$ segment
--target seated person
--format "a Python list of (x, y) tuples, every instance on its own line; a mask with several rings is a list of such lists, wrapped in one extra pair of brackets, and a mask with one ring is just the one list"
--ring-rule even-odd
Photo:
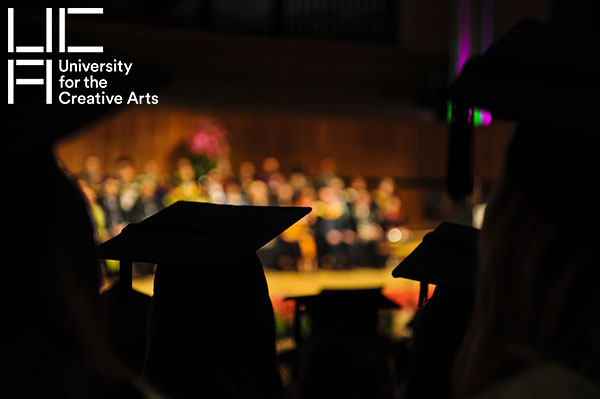
[[(163, 392), (176, 398), (203, 397), (236, 398), (278, 398), (283, 394), (276, 360), (274, 318), (262, 265), (254, 252), (309, 212), (311, 208), (236, 206), (189, 202), (179, 202), (137, 224), (127, 226), (120, 235), (99, 246), (99, 254), (104, 258), (121, 259), (122, 276), (127, 276), (123, 260), (157, 263), (154, 291), (149, 313), (147, 347), (144, 375)], [(128, 279), (123, 277), (121, 283), (125, 296), (131, 288), (131, 270)], [(230, 234), (236, 228), (237, 234)]]

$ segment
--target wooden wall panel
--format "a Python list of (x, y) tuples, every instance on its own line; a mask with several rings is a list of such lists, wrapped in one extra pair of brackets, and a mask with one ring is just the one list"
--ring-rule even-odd
[[(60, 143), (56, 149), (57, 155), (67, 169), (75, 173), (80, 172), (86, 155), (95, 154), (101, 158), (105, 170), (111, 170), (119, 156), (129, 156), (140, 170), (146, 161), (155, 160), (163, 173), (170, 174), (175, 166), (177, 148), (192, 129), (199, 116), (206, 115), (216, 118), (229, 132), (232, 163), (235, 169), (242, 161), (249, 160), (259, 165), (266, 156), (277, 156), (285, 172), (297, 164), (301, 164), (309, 174), (317, 174), (321, 159), (328, 157), (337, 161), (338, 174), (347, 177), (358, 175), (372, 178), (391, 176), (417, 183), (401, 189), (410, 219), (421, 224), (421, 210), (423, 198), (431, 187), (443, 189), (446, 164), (447, 127), (444, 123), (427, 121), (417, 115), (384, 117), (371, 115), (340, 115), (260, 110), (210, 110), (159, 106), (130, 108), (96, 123)], [(475, 129), (475, 175), (487, 179), (494, 178), (500, 170), (506, 145), (513, 129), (512, 123), (498, 122), (489, 127)]]
[(345, 116), (290, 113), (267, 111), (211, 111), (155, 107), (151, 108), (131, 108), (96, 123), (60, 143), (56, 153), (70, 171), (79, 172), (87, 155), (96, 154), (105, 162), (104, 167), (110, 168), (118, 157), (125, 155), (132, 158), (137, 167), (141, 167), (146, 160), (155, 159), (166, 172), (172, 169), (172, 153), (191, 129), (199, 116), (208, 115), (216, 118), (227, 128), (232, 149), (232, 160), (235, 166), (246, 159), (258, 163), (268, 156), (275, 156), (281, 159), (284, 170), (300, 162), (311, 173), (317, 173), (321, 159), (328, 157), (337, 161), (339, 173), (346, 176), (358, 174), (371, 177), (388, 175), (404, 178), (443, 178), (445, 166), (446, 128), (443, 123), (432, 123), (420, 120), (416, 117), (408, 118), (391, 117), (384, 119), (378, 116)]

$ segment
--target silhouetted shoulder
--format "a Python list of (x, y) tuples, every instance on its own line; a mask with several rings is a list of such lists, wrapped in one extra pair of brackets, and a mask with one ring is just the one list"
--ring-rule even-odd
[(496, 385), (480, 394), (474, 397), (478, 399), (493, 399), (508, 398), (517, 399), (544, 398), (551, 399), (558, 398), (581, 399), (596, 399), (600, 397), (600, 387), (573, 371), (556, 363), (540, 363), (531, 366), (514, 376)]

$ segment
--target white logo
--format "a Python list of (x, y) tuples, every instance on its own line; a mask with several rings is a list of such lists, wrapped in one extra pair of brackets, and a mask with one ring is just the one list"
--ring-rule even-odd
[[(46, 98), (46, 104), (52, 104), (52, 59), (8, 59), (8, 104), (14, 104), (14, 92), (15, 86), (22, 85), (41, 85), (45, 86)], [(15, 46), (14, 23), (14, 8), (8, 8), (8, 54), (34, 53), (40, 54), (53, 52), (52, 42), (53, 28), (52, 24), (53, 16), (53, 8), (46, 8), (46, 26), (45, 45), (41, 46)], [(59, 37), (59, 53), (103, 53), (103, 46), (67, 46), (65, 38), (65, 24), (66, 14), (72, 15), (93, 14), (103, 14), (103, 8), (59, 8), (59, 27), (58, 31)], [(44, 78), (15, 79), (15, 66), (45, 66)]]

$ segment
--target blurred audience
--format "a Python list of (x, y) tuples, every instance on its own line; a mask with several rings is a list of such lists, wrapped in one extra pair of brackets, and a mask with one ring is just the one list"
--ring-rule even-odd
[(119, 233), (126, 224), (138, 222), (177, 201), (197, 201), (236, 205), (281, 206), (308, 206), (313, 208), (313, 212), (260, 251), (261, 259), (267, 268), (315, 271), (317, 267), (342, 269), (357, 266), (382, 267), (386, 262), (379, 249), (382, 243), (386, 243), (389, 230), (406, 225), (405, 214), (393, 177), (383, 177), (371, 192), (367, 180), (359, 176), (352, 178), (349, 185), (337, 175), (335, 162), (330, 159), (323, 160), (320, 170), (315, 176), (310, 176), (297, 164), (288, 175), (284, 173), (277, 158), (266, 157), (259, 169), (250, 161), (240, 163), (236, 177), (229, 162), (220, 162), (205, 174), (200, 173), (190, 158), (180, 158), (175, 165), (175, 172), (171, 179), (165, 178), (155, 161), (146, 162), (139, 174), (129, 157), (118, 158), (113, 171), (103, 170), (101, 160), (93, 155), (86, 158), (83, 171), (79, 177), (79, 183), (88, 200), (96, 223), (98, 239), (104, 241)]

